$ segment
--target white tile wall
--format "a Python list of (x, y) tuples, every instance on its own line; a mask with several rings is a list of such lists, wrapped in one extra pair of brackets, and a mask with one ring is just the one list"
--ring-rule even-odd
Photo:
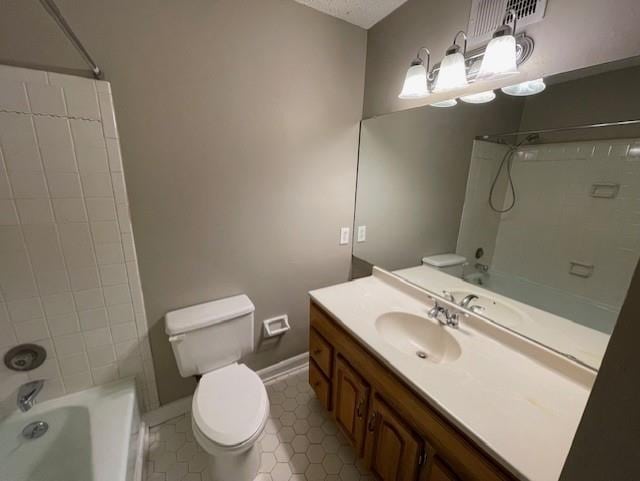
[(2, 354), (16, 343), (33, 342), (42, 345), (48, 352), (48, 361), (36, 371), (20, 375), (0, 366), (0, 409), (14, 409), (16, 387), (30, 379), (45, 378), (46, 382), (42, 398), (49, 398), (129, 376), (136, 376), (145, 407), (149, 410), (158, 406), (155, 378), (147, 334), (147, 325), (132, 233), (118, 137), (109, 84), (105, 82), (10, 67), (0, 66), (0, 350)]
[[(492, 261), (498, 229), (500, 222), (500, 217), (491, 210), (488, 203), (488, 197), (493, 179), (500, 161), (509, 149), (503, 145), (482, 141), (475, 141), (469, 170), (465, 199), (456, 251), (467, 259), (469, 263), (473, 264), (477, 247), (483, 247), (484, 255), (480, 262), (490, 265)], [(497, 184), (494, 195), (497, 205), (502, 205), (506, 190), (507, 184), (502, 176)]]
[[(612, 141), (594, 141), (536, 145), (521, 148), (513, 160), (513, 176), (518, 198), (516, 206), (512, 211), (499, 217), (499, 223), (491, 228), (479, 229), (479, 225), (492, 227), (491, 216), (497, 216), (486, 209), (488, 188), (501, 158), (497, 150), (492, 160), (489, 156), (474, 155), (471, 165), (489, 162), (490, 168), (484, 169), (477, 178), (470, 178), (467, 194), (475, 187), (471, 184), (480, 186), (474, 202), (466, 202), (462, 230), (471, 233), (458, 248), (478, 247), (487, 241), (480, 236), (495, 235), (495, 248), (492, 253), (492, 268), (564, 291), (616, 309), (620, 307), (626, 294), (631, 277), (640, 256), (640, 139), (619, 139)], [(620, 193), (615, 199), (602, 199), (590, 197), (591, 188), (594, 183), (620, 183)], [(595, 265), (593, 275), (587, 279), (569, 275), (569, 261), (576, 261)], [(466, 216), (468, 208), (476, 211), (476, 228), (468, 228), (464, 225), (473, 215)], [(473, 154), (480, 153), (477, 144)]]

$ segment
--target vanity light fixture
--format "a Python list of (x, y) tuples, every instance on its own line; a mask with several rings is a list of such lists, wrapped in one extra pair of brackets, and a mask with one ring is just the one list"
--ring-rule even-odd
[(461, 101), (472, 104), (480, 104), (487, 103), (493, 101), (496, 97), (496, 93), (492, 90), (487, 91), (460, 97)]
[[(434, 91), (438, 93), (467, 87), (468, 85), (465, 59), (468, 37), (464, 31), (460, 31), (455, 35), (453, 44), (446, 50), (445, 56), (441, 62), (437, 79), (435, 84)], [(457, 39), (461, 34), (464, 39), (464, 47), (461, 53), (461, 48), (457, 43)]]
[[(402, 90), (398, 97), (401, 99), (416, 99), (423, 98), (429, 95), (428, 81), (429, 77), (430, 56), (430, 52), (427, 48), (423, 47), (418, 51), (417, 57), (411, 62), (411, 65), (406, 74)], [(422, 52), (426, 52), (426, 67), (425, 67), (423, 58), (419, 57)]]
[[(517, 23), (517, 12), (512, 9), (504, 15), (502, 24), (495, 32), (492, 39), (487, 46), (482, 61), (476, 80), (484, 80), (518, 74), (517, 59), (517, 45), (515, 35)], [(513, 18), (513, 27), (509, 25), (509, 18)]]
[[(406, 73), (403, 87), (399, 95), (400, 99), (422, 99), (433, 93), (443, 93), (468, 87), (471, 82), (482, 81), (519, 73), (518, 66), (529, 59), (534, 49), (534, 40), (523, 32), (516, 35), (518, 12), (510, 8), (502, 18), (502, 25), (495, 30), (493, 37), (487, 46), (467, 52), (468, 37), (465, 31), (457, 32), (451, 46), (446, 50), (444, 58), (430, 69), (431, 55), (427, 48), (421, 48)], [(502, 88), (503, 92), (510, 95), (532, 95), (545, 89), (542, 79)], [(478, 104), (489, 102), (495, 99), (495, 92), (488, 90), (480, 93), (460, 96), (461, 101)], [(449, 99), (429, 104), (435, 107), (451, 107), (457, 105), (457, 99)], [(458, 43), (461, 35), (465, 43)], [(426, 66), (424, 56), (422, 52), (426, 53)]]
[(437, 102), (430, 104), (431, 107), (436, 107), (443, 108), (452, 107), (457, 105), (457, 101), (454, 97), (454, 99), (449, 99)]
[(538, 79), (532, 80), (505, 87), (501, 89), (504, 93), (509, 95), (516, 96), (525, 96), (534, 95), (540, 93), (546, 89), (546, 85), (542, 77)]

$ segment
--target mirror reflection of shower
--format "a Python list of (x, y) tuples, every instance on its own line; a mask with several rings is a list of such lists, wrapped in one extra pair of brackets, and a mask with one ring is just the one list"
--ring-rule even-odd
[[(517, 152), (519, 147), (526, 143), (532, 143), (538, 141), (541, 137), (537, 134), (529, 134), (521, 141), (515, 144), (510, 145), (509, 148), (503, 157), (490, 188), (488, 200), (490, 208), (495, 212), (501, 214), (511, 211), (515, 206), (517, 199), (515, 186), (513, 181), (512, 172), (513, 157)], [(494, 193), (499, 179), (502, 172), (505, 168), (506, 165), (506, 172), (511, 199), (510, 204), (506, 207), (501, 208), (496, 206), (494, 202)]]

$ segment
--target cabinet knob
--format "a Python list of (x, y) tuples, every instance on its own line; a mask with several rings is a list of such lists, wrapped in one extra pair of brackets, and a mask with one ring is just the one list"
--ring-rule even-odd
[(361, 400), (358, 404), (356, 412), (358, 417), (361, 418), (363, 417), (364, 413), (364, 400)]
[(321, 353), (322, 351), (322, 349), (318, 348), (314, 350), (313, 349), (313, 354), (317, 355)]
[(378, 413), (374, 412), (373, 413), (369, 419), (367, 427), (368, 431), (372, 432), (375, 430), (375, 426), (376, 422), (377, 414)]

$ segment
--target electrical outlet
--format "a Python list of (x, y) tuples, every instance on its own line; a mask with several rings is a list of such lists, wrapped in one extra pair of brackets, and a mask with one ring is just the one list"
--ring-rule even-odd
[(361, 243), (366, 241), (366, 227), (367, 226), (363, 225), (362, 226), (358, 226), (357, 233), (357, 242)]
[(350, 240), (350, 228), (348, 227), (342, 227), (340, 233), (340, 245), (348, 245)]

